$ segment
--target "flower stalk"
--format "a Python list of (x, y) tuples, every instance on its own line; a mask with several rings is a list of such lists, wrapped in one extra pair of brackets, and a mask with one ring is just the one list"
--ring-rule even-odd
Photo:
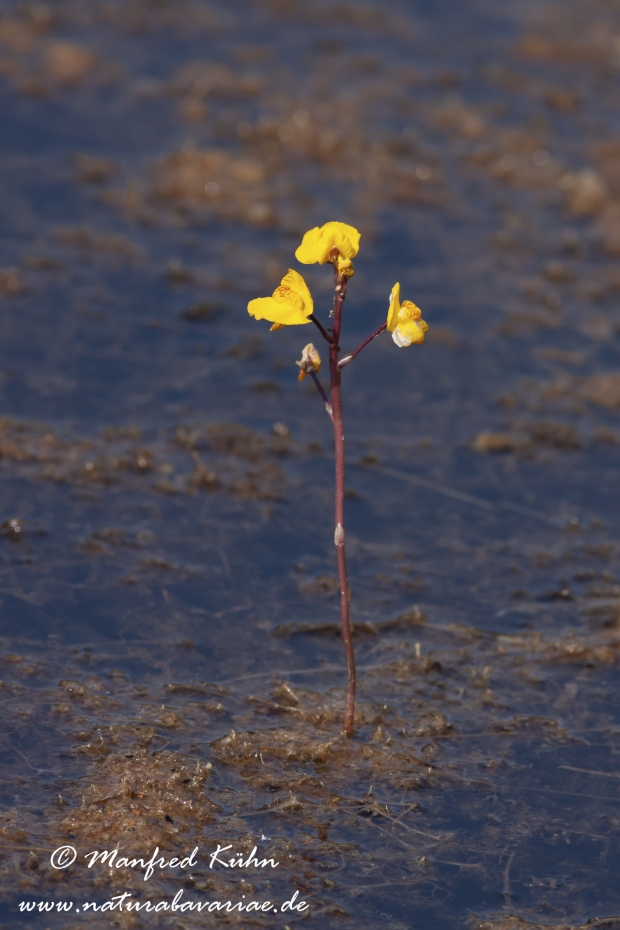
[(322, 325), (315, 315), (311, 314), (309, 318), (317, 327), (324, 338), (330, 345), (332, 341), (332, 337), (326, 329)]
[(311, 376), (318, 390), (320, 396), (324, 403), (325, 408), (328, 414), (333, 422), (333, 410), (328, 398), (315, 372), (310, 372)]
[(387, 329), (387, 323), (383, 323), (377, 330), (364, 340), (356, 350), (338, 361), (338, 367), (341, 369), (353, 361), (356, 356), (372, 341)]
[(291, 325), (315, 324), (328, 346), (331, 389), (329, 399), (317, 376), (321, 368), (320, 356), (313, 344), (309, 342), (302, 351), (298, 380), (302, 381), (309, 375), (313, 380), (333, 425), (335, 462), (334, 533), (339, 583), (341, 627), (348, 670), (348, 681), (344, 725), (346, 737), (352, 737), (355, 714), (356, 686), (356, 666), (350, 619), (350, 590), (348, 581), (345, 546), (344, 489), (345, 472), (344, 435), (341, 387), (341, 371), (371, 342), (388, 329), (396, 346), (403, 347), (423, 342), (428, 326), (421, 318), (421, 310), (410, 301), (400, 301), (400, 284), (395, 284), (390, 294), (387, 321), (368, 337), (352, 352), (340, 359), (340, 340), (343, 306), (346, 296), (348, 282), (354, 273), (352, 260), (358, 254), (360, 234), (354, 227), (338, 222), (330, 222), (306, 232), (295, 256), (303, 264), (332, 264), (334, 271), (334, 301), (330, 317), (333, 321), (332, 329), (326, 329), (315, 315), (312, 297), (304, 280), (298, 272), (290, 269), (272, 296), (251, 300), (247, 311), (257, 319), (265, 319), (272, 323), (272, 331)]
[(352, 735), (354, 721), (356, 689), (356, 667), (350, 620), (350, 591), (347, 572), (345, 546), (344, 490), (345, 468), (344, 443), (344, 432), (341, 390), (341, 371), (339, 365), (339, 344), (343, 305), (346, 295), (348, 277), (338, 271), (338, 248), (333, 248), (330, 255), (334, 264), (334, 281), (335, 289), (332, 340), (329, 347), (332, 415), (335, 457), (335, 517), (334, 542), (336, 550), (339, 584), (341, 628), (348, 670), (348, 681), (344, 728), (347, 738)]

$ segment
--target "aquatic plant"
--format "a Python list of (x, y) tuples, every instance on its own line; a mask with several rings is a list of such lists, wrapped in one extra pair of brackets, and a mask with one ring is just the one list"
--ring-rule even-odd
[(329, 348), (330, 393), (329, 398), (318, 377), (321, 367), (320, 354), (311, 342), (306, 345), (297, 364), (300, 368), (298, 380), (302, 381), (309, 375), (313, 380), (333, 424), (335, 459), (335, 518), (334, 543), (336, 548), (339, 583), (341, 626), (348, 669), (348, 685), (344, 729), (347, 736), (352, 734), (355, 713), (356, 667), (349, 612), (350, 596), (346, 564), (344, 518), (344, 478), (345, 474), (344, 435), (341, 390), (341, 372), (372, 341), (387, 329), (398, 347), (404, 347), (423, 342), (428, 326), (421, 316), (421, 310), (410, 301), (400, 301), (400, 284), (396, 282), (390, 294), (387, 320), (352, 352), (340, 358), (340, 339), (343, 307), (349, 280), (354, 274), (353, 260), (359, 251), (360, 233), (354, 227), (338, 222), (329, 222), (306, 232), (295, 254), (301, 264), (333, 264), (335, 294), (330, 317), (333, 325), (324, 327), (314, 313), (314, 304), (308, 285), (297, 271), (290, 268), (271, 297), (256, 298), (248, 303), (248, 312), (257, 319), (264, 319), (272, 323), (271, 332), (292, 325), (315, 324)]

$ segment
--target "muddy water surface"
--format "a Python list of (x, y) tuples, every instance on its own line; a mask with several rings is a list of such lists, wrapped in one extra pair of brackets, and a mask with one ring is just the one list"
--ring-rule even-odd
[[(2, 750), (0, 793), (2, 927), (189, 927), (197, 925), (346, 928), (540, 928), (620, 925), (619, 841), (620, 478), (620, 170), (620, 5), (614, 0), (543, 2), (246, 2), (71, 0), (5, 3), (0, 8), (0, 546)], [(247, 317), (247, 299), (274, 290), (305, 230), (335, 217), (360, 227), (364, 238), (347, 300), (343, 347), (352, 348), (383, 320), (392, 284), (421, 306), (431, 327), (426, 345), (401, 351), (384, 335), (345, 371), (348, 544), (360, 684), (356, 737), (348, 743), (340, 736), (345, 681), (332, 545), (330, 424), (311, 384), (297, 384), (295, 361), (310, 335), (293, 327), (276, 333)], [(170, 902), (181, 889), (187, 902), (307, 900), (304, 913), (83, 912), (80, 905), (130, 893), (134, 901)], [(196, 864), (145, 877), (137, 868), (86, 867), (84, 854), (99, 848), (147, 857), (157, 847), (169, 860), (201, 849)], [(248, 856), (255, 845), (278, 869), (208, 867), (218, 843)], [(323, 320), (331, 302), (329, 271), (311, 266), (306, 274)], [(19, 912), (22, 902), (74, 902), (71, 913)], [(66, 844), (80, 853), (72, 867), (54, 870), (49, 854)]]

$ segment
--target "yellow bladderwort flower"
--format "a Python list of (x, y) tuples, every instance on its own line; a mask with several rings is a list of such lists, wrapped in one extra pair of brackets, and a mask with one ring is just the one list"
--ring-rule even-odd
[(321, 360), (318, 352), (314, 345), (311, 343), (303, 347), (301, 360), (295, 363), (301, 368), (297, 378), (300, 383), (305, 379), (307, 375), (313, 372), (318, 373), (321, 367)]
[(296, 270), (290, 269), (274, 292), (272, 297), (258, 298), (248, 302), (248, 313), (258, 319), (265, 319), (273, 323), (271, 331), (291, 325), (299, 325), (311, 322), (309, 318), (313, 311), (313, 300), (307, 285), (302, 276)]
[(423, 343), (425, 334), (429, 327), (427, 323), (421, 319), (421, 310), (410, 301), (400, 302), (400, 284), (396, 283), (391, 291), (387, 323), (388, 331), (392, 333), (393, 340), (397, 346), (402, 347), (409, 346), (414, 343)]
[(337, 268), (338, 272), (349, 277), (354, 273), (353, 265), (351, 259), (355, 257), (359, 250), (360, 232), (352, 226), (342, 223), (333, 221), (325, 224), (321, 227), (316, 227), (305, 233), (301, 244), (296, 251), (295, 256), (300, 263), (307, 264), (319, 263), (323, 264), (330, 260), (330, 254), (333, 248), (337, 248), (339, 253)]

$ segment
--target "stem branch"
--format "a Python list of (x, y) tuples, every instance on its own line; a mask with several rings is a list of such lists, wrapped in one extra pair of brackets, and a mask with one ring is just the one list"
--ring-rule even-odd
[(332, 336), (328, 333), (314, 314), (310, 314), (309, 319), (316, 325), (323, 336), (330, 346), (332, 345)]
[(313, 380), (324, 403), (327, 412), (333, 421), (333, 414), (332, 407), (326, 394), (315, 372), (311, 371), (309, 373)]
[(384, 331), (387, 329), (387, 322), (386, 322), (360, 344), (356, 350), (343, 358), (338, 363), (339, 370), (343, 368), (347, 365), (372, 341)]

